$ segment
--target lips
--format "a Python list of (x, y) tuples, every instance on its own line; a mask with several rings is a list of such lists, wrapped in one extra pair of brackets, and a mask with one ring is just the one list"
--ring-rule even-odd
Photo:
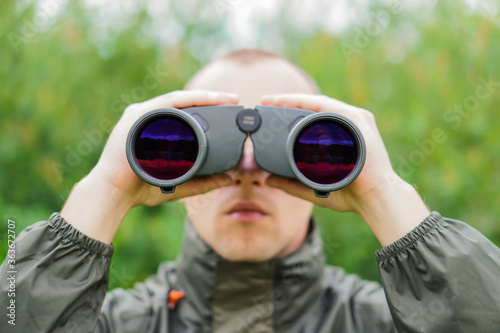
[(226, 214), (229, 218), (242, 222), (254, 222), (264, 218), (269, 214), (260, 206), (256, 203), (252, 201), (238, 201), (230, 207)]

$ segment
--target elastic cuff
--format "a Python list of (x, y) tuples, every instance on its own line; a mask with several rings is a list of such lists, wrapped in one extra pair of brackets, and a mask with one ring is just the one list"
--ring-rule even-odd
[(57, 212), (54, 212), (50, 217), (48, 221), (50, 227), (54, 229), (64, 242), (69, 242), (82, 249), (93, 254), (98, 255), (105, 257), (111, 258), (114, 252), (114, 247), (111, 245), (102, 242), (92, 238), (84, 234), (75, 228), (70, 224)]
[(437, 226), (440, 221), (442, 221), (442, 217), (438, 212), (433, 211), (421, 224), (416, 227), (411, 231), (404, 236), (393, 243), (376, 251), (375, 253), (377, 261), (382, 261), (394, 256), (401, 252), (405, 251), (411, 247), (415, 246), (415, 243), (423, 238), (432, 230)]

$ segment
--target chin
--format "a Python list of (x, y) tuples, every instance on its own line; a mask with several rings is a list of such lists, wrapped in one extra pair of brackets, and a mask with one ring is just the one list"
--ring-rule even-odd
[(271, 237), (268, 235), (249, 235), (246, 233), (243, 235), (237, 233), (232, 235), (226, 235), (222, 238), (217, 239), (216, 244), (212, 246), (217, 253), (227, 260), (231, 261), (260, 262), (268, 260), (274, 257), (280, 250), (275, 248), (278, 243), (275, 238)]
[(219, 253), (223, 258), (229, 261), (238, 262), (261, 262), (266, 261), (272, 258), (274, 256), (263, 253), (247, 253), (250, 251), (241, 251), (243, 252), (233, 251), (229, 249), (227, 250), (229, 251), (220, 251), (222, 252), (226, 252), (225, 254)]

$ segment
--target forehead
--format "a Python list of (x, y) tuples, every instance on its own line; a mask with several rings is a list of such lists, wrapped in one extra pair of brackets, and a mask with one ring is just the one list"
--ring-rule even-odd
[(196, 89), (222, 91), (239, 94), (240, 98), (240, 103), (246, 107), (252, 107), (259, 104), (261, 96), (267, 94), (292, 93), (314, 93), (313, 87), (297, 69), (287, 62), (279, 59), (264, 59), (251, 64), (242, 64), (228, 60), (220, 60), (212, 63), (200, 71), (193, 79), (190, 83), (188, 88), (192, 90)]

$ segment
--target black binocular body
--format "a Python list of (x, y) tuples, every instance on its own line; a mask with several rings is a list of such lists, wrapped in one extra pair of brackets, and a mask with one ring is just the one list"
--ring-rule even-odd
[(252, 140), (255, 160), (259, 167), (273, 174), (298, 180), (315, 191), (317, 197), (328, 197), (330, 192), (343, 188), (353, 182), (362, 170), (366, 156), (365, 143), (361, 132), (350, 120), (338, 114), (325, 112), (319, 113), (304, 109), (263, 106), (257, 106), (253, 109), (246, 109), (242, 106), (224, 105), (184, 108), (183, 109), (165, 108), (153, 110), (145, 114), (136, 121), (129, 132), (126, 143), (126, 152), (128, 161), (133, 171), (145, 182), (159, 187), (163, 193), (173, 193), (176, 187), (196, 175), (201, 176), (217, 174), (230, 170), (237, 166), (242, 156), (244, 143), (249, 135)]

